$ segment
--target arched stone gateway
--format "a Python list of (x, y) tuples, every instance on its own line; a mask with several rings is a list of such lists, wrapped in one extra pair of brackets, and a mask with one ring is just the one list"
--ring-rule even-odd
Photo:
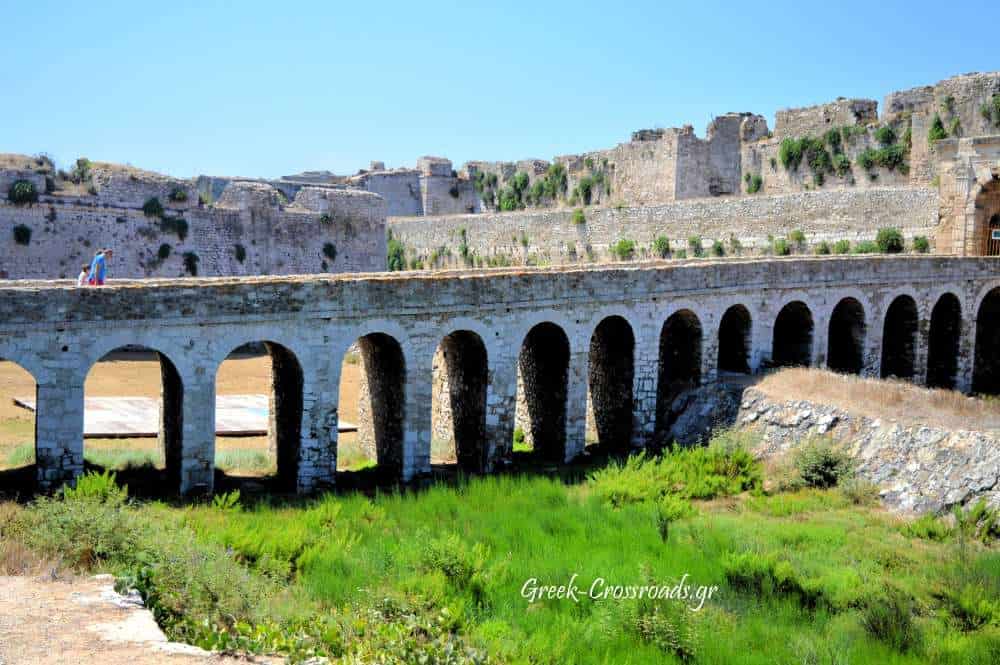
[[(974, 374), (977, 391), (1000, 393), (1000, 261), (983, 257), (853, 256), (637, 264), (626, 269), (599, 266), (366, 276), (338, 275), (243, 279), (191, 279), (115, 284), (80, 291), (62, 283), (0, 282), (0, 355), (28, 368), (37, 381), (37, 478), (45, 491), (74, 478), (83, 470), (84, 386), (87, 370), (110, 349), (134, 343), (163, 352), (156, 356), (163, 407), (160, 428), (168, 479), (184, 493), (212, 492), (214, 485), (215, 379), (223, 354), (248, 340), (263, 340), (274, 359), (273, 447), (282, 479), (298, 478), (297, 490), (308, 491), (336, 483), (336, 462), (348, 460), (356, 438), (390, 479), (408, 480), (432, 470), (434, 350), (442, 347), (440, 368), (450, 382), (444, 402), (451, 413), (456, 461), (469, 468), (503, 463), (518, 422), (537, 452), (559, 463), (584, 450), (588, 387), (596, 407), (602, 441), (651, 443), (672, 426), (670, 408), (677, 393), (721, 372), (753, 368), (758, 357), (780, 365), (810, 365), (830, 351), (830, 366), (861, 372), (885, 358), (885, 372), (900, 374), (922, 371), (926, 355), (930, 383), (969, 389)], [(918, 317), (917, 345), (883, 350), (883, 327), (912, 334), (914, 304)], [(337, 436), (342, 411), (361, 432)], [(878, 330), (866, 340), (865, 324), (878, 311)], [(357, 352), (340, 361), (355, 339)], [(355, 392), (361, 396), (358, 412), (352, 410)], [(826, 304), (840, 303), (830, 318)], [(896, 293), (913, 299), (893, 302)], [(929, 348), (920, 347), (926, 329)]]
[(720, 372), (750, 374), (751, 327), (752, 323), (750, 313), (744, 305), (733, 305), (727, 309), (722, 318), (719, 329), (718, 368)]
[(518, 359), (519, 402), (523, 404), (525, 440), (540, 458), (555, 461), (563, 461), (566, 448), (567, 393), (570, 350), (569, 340), (562, 328), (552, 322), (543, 322), (534, 326), (525, 337)]
[(670, 407), (679, 394), (701, 384), (702, 338), (702, 326), (696, 314), (689, 309), (682, 309), (671, 315), (663, 325), (659, 338), (657, 390), (656, 431), (662, 434), (670, 428)]
[(623, 449), (630, 446), (633, 418), (633, 392), (635, 339), (630, 324), (622, 316), (611, 316), (600, 322), (590, 339), (588, 384), (593, 407), (594, 419), (599, 443), (606, 446)]
[(993, 179), (984, 184), (975, 199), (975, 216), (973, 234), (973, 243), (978, 253), (985, 256), (995, 256), (1000, 255), (1000, 179), (995, 175)]
[(841, 300), (834, 309), (830, 320), (828, 342), (827, 365), (832, 371), (859, 375), (864, 367), (864, 353), (866, 333), (865, 313), (862, 304), (854, 298), (849, 297)]
[(812, 363), (814, 325), (812, 315), (807, 305), (800, 301), (794, 301), (785, 305), (779, 312), (774, 324), (772, 347), (772, 363), (776, 366), (808, 366)]
[(989, 292), (981, 303), (977, 314), (973, 379), (972, 390), (977, 393), (995, 395), (1000, 393), (1000, 287)]
[(961, 305), (958, 298), (953, 293), (945, 293), (939, 298), (932, 311), (929, 331), (927, 381), (927, 387), (953, 389), (956, 385), (956, 375), (958, 367), (959, 346), (961, 335)]
[(406, 365), (402, 349), (398, 341), (388, 334), (378, 332), (365, 335), (356, 340), (360, 352), (362, 368), (360, 379), (358, 411), (359, 415), (358, 430), (359, 443), (366, 456), (375, 460), (380, 469), (391, 476), (400, 474), (404, 464), (404, 436)]
[(911, 379), (915, 376), (917, 345), (918, 319), (917, 306), (913, 298), (907, 295), (902, 295), (893, 300), (886, 312), (882, 338), (881, 373), (882, 378), (895, 377), (903, 379)]
[(485, 425), (488, 364), (486, 347), (478, 334), (467, 330), (458, 330), (444, 337), (438, 347), (434, 359), (434, 385), (432, 425), (432, 442), (443, 444), (449, 459), (454, 459), (461, 468), (468, 471), (484, 471), (487, 461), (487, 453)]

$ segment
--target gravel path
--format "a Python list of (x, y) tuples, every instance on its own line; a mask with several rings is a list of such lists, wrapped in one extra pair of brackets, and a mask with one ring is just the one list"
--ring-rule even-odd
[(168, 665), (264, 662), (216, 655), (188, 646), (168, 642), (149, 611), (136, 602), (113, 593), (111, 576), (80, 578), (69, 581), (50, 581), (35, 577), (0, 577), (0, 665), (94, 664), (105, 665)]

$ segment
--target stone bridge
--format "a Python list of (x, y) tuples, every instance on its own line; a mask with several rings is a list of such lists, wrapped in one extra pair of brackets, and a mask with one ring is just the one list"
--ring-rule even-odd
[[(30, 371), (37, 383), (36, 455), (39, 486), (49, 490), (83, 471), (83, 384), (92, 364), (119, 347), (138, 344), (159, 353), (163, 377), (161, 437), (170, 483), (182, 493), (212, 492), (214, 464), (215, 379), (218, 366), (234, 349), (251, 342), (264, 342), (273, 359), (270, 440), (277, 455), (278, 475), (292, 490), (309, 491), (332, 484), (336, 476), (339, 389), (342, 360), (356, 342), (363, 366), (361, 438), (376, 452), (379, 466), (405, 480), (430, 471), (432, 410), (444, 411), (461, 467), (487, 472), (510, 455), (515, 422), (521, 423), (537, 454), (561, 462), (582, 452), (589, 409), (603, 444), (641, 447), (669, 427), (669, 403), (679, 391), (729, 373), (752, 373), (772, 365), (811, 365), (875, 376), (898, 376), (933, 385), (1000, 393), (1000, 259), (884, 256), (671, 262), (582, 268), (260, 278), (224, 278), (120, 282), (98, 289), (78, 289), (64, 282), (8, 282), (0, 286), (0, 355)], [(444, 391), (444, 399), (432, 400), (434, 384)]]

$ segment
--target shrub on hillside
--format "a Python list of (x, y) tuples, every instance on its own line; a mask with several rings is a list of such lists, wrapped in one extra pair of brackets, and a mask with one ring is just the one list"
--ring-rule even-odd
[(810, 440), (803, 445), (794, 453), (794, 463), (797, 470), (804, 483), (808, 486), (822, 488), (826, 488), (835, 486), (853, 475), (853, 464), (849, 456), (844, 452), (836, 448), (827, 440)]
[(38, 191), (34, 184), (28, 180), (18, 179), (13, 182), (9, 187), (7, 195), (8, 201), (15, 205), (23, 205), (36, 203), (38, 200)]
[(901, 590), (890, 587), (874, 593), (867, 598), (861, 610), (862, 624), (868, 634), (900, 652), (906, 652), (918, 649), (921, 643), (921, 634), (913, 618), (916, 610), (913, 598)]
[(904, 242), (902, 234), (897, 228), (891, 227), (878, 229), (875, 241), (881, 253), (901, 253), (904, 249)]

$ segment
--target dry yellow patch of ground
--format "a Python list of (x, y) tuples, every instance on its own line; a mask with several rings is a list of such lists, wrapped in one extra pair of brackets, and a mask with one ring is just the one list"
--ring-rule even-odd
[(793, 399), (833, 405), (852, 413), (873, 418), (889, 419), (908, 425), (922, 425), (951, 430), (970, 430), (991, 431), (1000, 430), (1000, 400), (969, 397), (957, 391), (925, 388), (902, 381), (865, 378), (839, 374), (826, 370), (803, 368), (790, 368), (767, 374), (755, 387), (774, 399), (786, 400)]

